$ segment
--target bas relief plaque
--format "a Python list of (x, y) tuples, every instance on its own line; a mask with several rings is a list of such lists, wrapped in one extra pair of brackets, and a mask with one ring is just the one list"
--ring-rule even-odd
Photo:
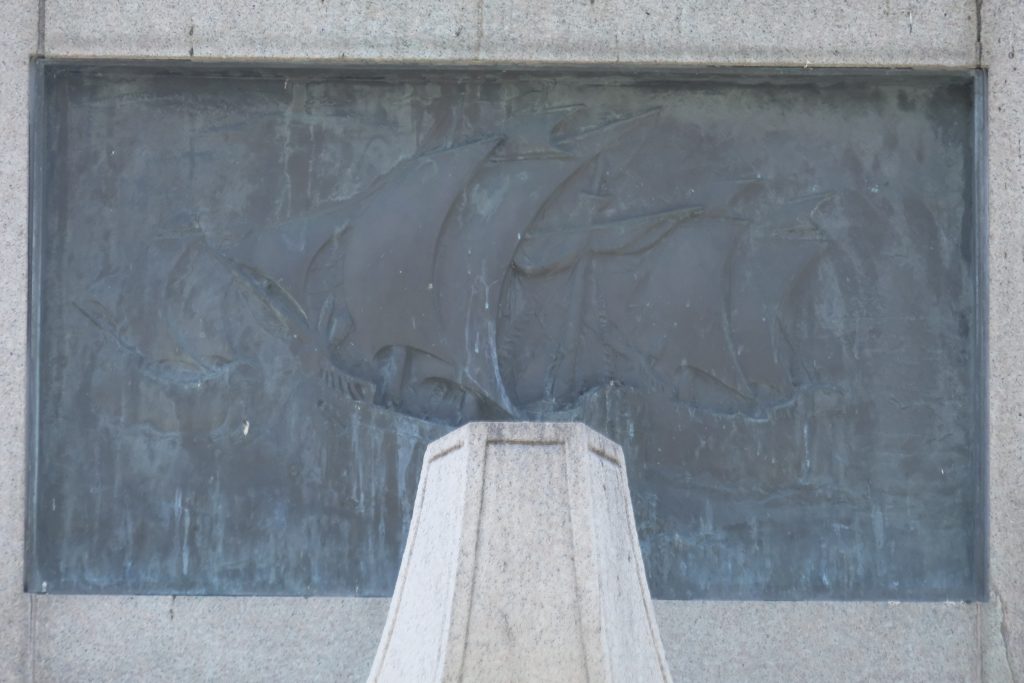
[(623, 445), (651, 590), (655, 598), (850, 599), (975, 599), (985, 585), (979, 227), (975, 202), (974, 85), (970, 76), (498, 72), (443, 70), (268, 70), (51, 65), (41, 69), (34, 155), (34, 463), (30, 476), (29, 588), (60, 592), (389, 596), (398, 570), (425, 443), (471, 420), (579, 420)]

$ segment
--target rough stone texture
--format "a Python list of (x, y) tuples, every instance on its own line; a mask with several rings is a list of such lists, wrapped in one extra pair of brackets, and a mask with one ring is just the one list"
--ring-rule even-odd
[(35, 596), (36, 640), (33, 667), (36, 681), (365, 681), (387, 611), (388, 599), (216, 598), (57, 596)]
[(670, 680), (645, 577), (621, 447), (580, 423), (475, 422), (467, 425), (430, 444), (426, 450), (411, 526), (390, 612), (370, 677), (370, 681), (547, 681), (639, 681)]
[(431, 0), (413, 3), (371, 3), (358, 0), (304, 1), (276, 0), (256, 3), (245, 1), (164, 0), (141, 2), (114, 0), (91, 3), (74, 0), (46, 3), (46, 53), (50, 56), (98, 55), (194, 58), (199, 59), (290, 58), (313, 59), (453, 60), (470, 59), (475, 50), (479, 20), (478, 5), (468, 0)]
[[(36, 596), (36, 681), (295, 680), (366, 680), (388, 609), (387, 599), (317, 598), (215, 598)], [(699, 602), (656, 601), (654, 605), (672, 675), (679, 681), (811, 681), (836, 680), (890, 681), (1001, 681), (1009, 678), (978, 678), (978, 645), (974, 632), (974, 605), (954, 604)]]
[(974, 3), (961, 0), (937, 2), (873, 0), (849, 2), (711, 0), (683, 3), (654, 0), (575, 1), (554, 4), (493, 0), (483, 3), (483, 39), (478, 57), (487, 60), (519, 60), (524, 54), (537, 61), (577, 60), (581, 54), (594, 61), (622, 61), (797, 65), (811, 64), (888, 65), (912, 64), (945, 65), (970, 63), (975, 55)]
[(577, 0), (555, 3), (502, 0), (363, 3), (356, 0), (249, 1), (155, 0), (134, 3), (126, 0), (47, 0), (45, 52), (53, 57), (89, 55), (250, 59), (497, 60), (519, 63), (553, 61), (594, 62), (659, 62), (729, 64), (903, 65), (964, 66), (976, 61), (974, 0), (869, 0), (822, 3), (811, 0), (758, 2), (702, 0), (682, 4), (665, 0)]
[[(193, 44), (194, 30), (191, 18), (200, 0), (184, 0), (153, 2), (140, 2), (129, 0), (114, 0), (101, 4), (86, 2), (49, 3), (39, 0), (43, 13), (43, 43), (40, 51), (47, 56), (62, 54), (78, 56), (93, 55), (163, 57), (187, 57)], [(54, 46), (65, 45), (65, 49), (60, 52), (46, 48), (47, 38)]]
[(1024, 8), (1018, 1), (1002, 0), (982, 4), (983, 63), (989, 67), (988, 141), (989, 245), (989, 439), (990, 601), (983, 606), (983, 624), (998, 624), (999, 628), (982, 628), (986, 680), (1024, 680), (1024, 542), (1024, 390), (1024, 345), (1021, 340), (1024, 321), (1024, 145)]
[(974, 612), (973, 605), (945, 603), (843, 603), (689, 602), (675, 601), (655, 603), (671, 669), (676, 680), (729, 682), (774, 681), (794, 683), (828, 681), (917, 682), (978, 681)]
[(978, 642), (980, 662), (979, 669), (981, 680), (986, 681), (1013, 682), (1013, 678), (1010, 661), (1010, 653), (1007, 644), (1007, 636), (1004, 605), (996, 592), (987, 604), (979, 604), (979, 621)]
[(28, 600), (23, 593), (23, 547), (25, 474), (24, 447), (24, 418), (26, 335), (27, 263), (28, 113), (29, 57), (35, 51), (37, 38), (37, 4), (29, 0), (5, 0), (0, 6), (0, 74), (0, 195), (0, 309), (0, 347), (3, 351), (0, 366), (0, 475), (0, 680), (16, 679), (25, 673), (29, 620)]

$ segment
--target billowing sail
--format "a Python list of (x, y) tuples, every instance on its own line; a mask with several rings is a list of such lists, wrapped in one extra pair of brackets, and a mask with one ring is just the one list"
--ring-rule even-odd
[(536, 404), (567, 407), (592, 388), (612, 384), (645, 387), (665, 400), (692, 401), (715, 395), (731, 410), (743, 410), (766, 391), (784, 395), (791, 370), (776, 316), (796, 277), (822, 250), (815, 234), (792, 235), (758, 226), (738, 214), (746, 197), (758, 192), (759, 180), (747, 178), (701, 186), (702, 207), (686, 203), (682, 183), (701, 183), (700, 177), (686, 177), (639, 207), (612, 190), (642, 181), (637, 153), (657, 124), (657, 110), (564, 133), (577, 109), (570, 107), (514, 117), (493, 137), (424, 153), (399, 163), (363, 193), (272, 229), (254, 231), (223, 254), (240, 279), (296, 328), (294, 336), (342, 372), (375, 383), (374, 400), (414, 414), (458, 421), (482, 415), (493, 417), (524, 415)]

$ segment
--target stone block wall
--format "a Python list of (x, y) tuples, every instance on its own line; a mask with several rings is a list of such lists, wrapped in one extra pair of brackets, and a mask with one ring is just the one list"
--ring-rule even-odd
[(0, 369), (0, 637), (0, 680), (365, 680), (388, 608), (385, 599), (30, 595), (23, 590), (27, 336), (30, 61), (33, 57), (317, 62), (337, 64), (359, 61), (527, 64), (609, 63), (744, 66), (876, 66), (929, 69), (986, 68), (989, 92), (987, 113), (989, 253), (989, 433), (990, 596), (984, 603), (784, 602), (659, 602), (655, 604), (669, 663), (677, 680), (724, 681), (776, 680), (1024, 681), (1024, 438), (1024, 144), (1024, 71), (1018, 69), (1024, 42), (1024, 6), (1011, 0), (825, 0), (717, 0), (574, 0), (558, 3), (503, 0), (426, 0), (419, 2), (332, 0), (91, 0), (6, 0), (0, 7), (0, 311), (3, 321)]

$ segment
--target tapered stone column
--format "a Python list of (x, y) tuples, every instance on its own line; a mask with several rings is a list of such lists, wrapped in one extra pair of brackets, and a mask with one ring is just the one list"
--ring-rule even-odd
[(472, 423), (432, 443), (426, 451), (410, 530), (390, 611), (370, 676), (370, 681), (666, 681), (670, 678), (644, 574), (621, 447), (580, 423)]

